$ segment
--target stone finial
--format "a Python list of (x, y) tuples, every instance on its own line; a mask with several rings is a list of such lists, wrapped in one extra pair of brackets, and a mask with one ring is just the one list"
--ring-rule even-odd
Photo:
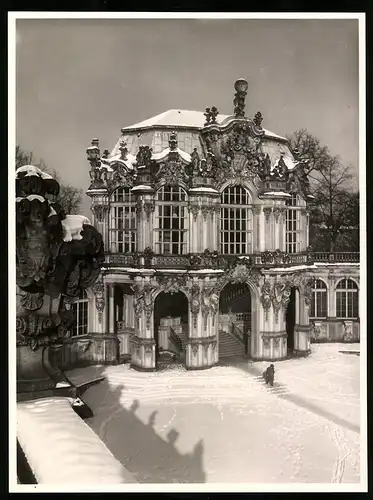
[(219, 113), (218, 109), (214, 106), (211, 108), (207, 107), (205, 112), (204, 115), (206, 118), (205, 126), (216, 123), (216, 118)]
[(119, 150), (121, 155), (121, 159), (125, 161), (127, 158), (128, 153), (127, 144), (123, 141), (121, 141), (120, 144)]
[(175, 131), (173, 131), (170, 136), (169, 141), (169, 147), (171, 151), (172, 151), (176, 150), (178, 146), (177, 135)]
[(255, 114), (254, 118), (254, 122), (255, 124), (258, 128), (261, 128), (261, 124), (263, 120), (263, 117), (261, 112), (259, 111)]
[(87, 154), (87, 158), (90, 163), (95, 163), (99, 161), (100, 157), (99, 140), (96, 138), (91, 140), (91, 146), (87, 148), (86, 152)]
[(245, 118), (245, 100), (247, 93), (248, 86), (248, 82), (244, 79), (240, 78), (235, 83), (234, 87), (236, 91), (234, 102), (234, 115), (238, 118)]

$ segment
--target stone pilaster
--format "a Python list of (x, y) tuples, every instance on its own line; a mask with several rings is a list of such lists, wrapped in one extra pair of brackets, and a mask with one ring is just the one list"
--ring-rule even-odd
[(218, 310), (216, 307), (216, 300), (210, 296), (210, 289), (203, 288), (203, 284), (195, 280), (191, 288), (191, 296), (189, 302), (189, 337), (186, 352), (186, 367), (189, 369), (202, 369), (209, 368), (218, 362), (218, 347), (217, 343), (218, 321)]
[(150, 277), (138, 277), (135, 278), (134, 312), (135, 320), (135, 328), (131, 348), (132, 352), (131, 361), (131, 365), (136, 369), (147, 371), (154, 371), (156, 368), (156, 349), (154, 335), (154, 302), (155, 298), (154, 294), (155, 290), (150, 281)]

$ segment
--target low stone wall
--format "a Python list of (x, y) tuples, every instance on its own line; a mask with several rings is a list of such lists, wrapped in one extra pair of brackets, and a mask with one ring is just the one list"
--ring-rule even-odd
[(82, 336), (74, 337), (63, 339), (62, 346), (51, 350), (50, 355), (51, 364), (56, 364), (63, 369), (69, 369), (97, 364), (115, 364), (120, 362), (119, 350), (120, 346), (120, 338), (115, 335), (90, 334)]
[(342, 343), (353, 343), (360, 342), (360, 323), (356, 320), (342, 320), (333, 318), (329, 318), (325, 320), (310, 320), (311, 328), (310, 334), (311, 334), (311, 343), (335, 342)]
[(40, 484), (77, 484), (93, 486), (104, 483), (109, 484), (135, 483), (137, 482), (130, 472), (117, 460), (97, 435), (74, 411), (69, 398), (55, 397), (17, 403), (17, 437), (19, 445), (31, 470), (36, 482)]

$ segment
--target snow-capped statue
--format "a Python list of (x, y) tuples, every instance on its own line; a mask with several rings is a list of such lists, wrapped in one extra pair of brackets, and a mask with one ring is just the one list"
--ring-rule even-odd
[(17, 347), (25, 349), (30, 347), (34, 351), (38, 351), (39, 346), (48, 347), (66, 334), (74, 318), (65, 303), (80, 295), (82, 289), (92, 286), (98, 277), (104, 257), (104, 249), (101, 235), (86, 217), (78, 215), (66, 215), (60, 205), (53, 201), (60, 191), (58, 182), (35, 166), (27, 165), (16, 169), (16, 265), (17, 297)]

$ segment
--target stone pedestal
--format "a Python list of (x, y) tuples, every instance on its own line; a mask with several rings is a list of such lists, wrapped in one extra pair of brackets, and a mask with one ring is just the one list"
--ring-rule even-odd
[(198, 370), (210, 368), (216, 364), (218, 360), (218, 353), (217, 340), (216, 336), (211, 336), (209, 337), (205, 337), (189, 339), (186, 351), (186, 368), (189, 370)]
[(17, 393), (35, 393), (54, 389), (56, 385), (55, 381), (50, 376), (45, 367), (45, 363), (48, 357), (48, 348), (40, 348), (35, 351), (32, 351), (29, 346), (17, 346), (16, 357), (17, 355)]

